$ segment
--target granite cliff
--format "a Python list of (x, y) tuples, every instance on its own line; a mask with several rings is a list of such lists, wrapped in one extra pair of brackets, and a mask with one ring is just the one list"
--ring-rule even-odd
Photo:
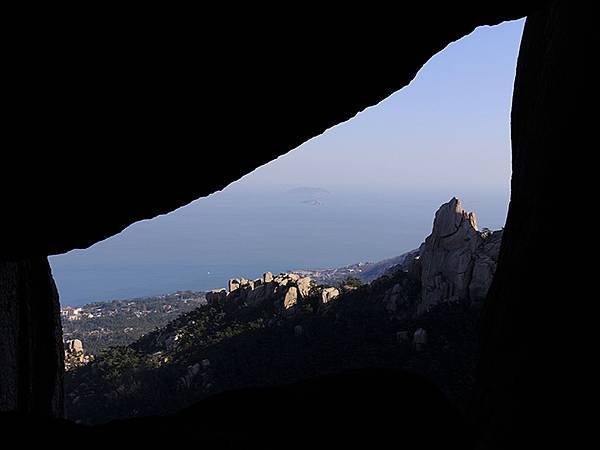
[[(110, 348), (98, 355), (96, 360), (84, 366), (80, 360), (83, 354), (80, 342), (76, 342), (75, 360), (67, 376), (67, 410), (71, 418), (90, 423), (104, 422), (109, 419), (177, 411), (191, 401), (239, 388), (299, 381), (308, 377), (331, 373), (341, 368), (352, 369), (372, 366), (410, 369), (432, 378), (457, 404), (464, 404), (471, 382), (477, 345), (474, 323), (478, 309), (471, 304), (484, 298), (494, 272), (501, 232), (478, 231), (474, 214), (463, 210), (457, 198), (438, 208), (431, 233), (418, 250), (380, 263), (376, 267), (384, 274), (367, 284), (353, 277), (331, 286), (293, 272), (274, 275), (269, 271), (256, 279), (236, 278), (228, 280), (227, 287), (206, 293), (206, 303), (127, 346)], [(160, 398), (149, 401), (150, 392), (160, 392)]]
[(419, 314), (434, 305), (445, 302), (482, 302), (487, 294), (496, 268), (503, 230), (493, 232), (486, 229), (479, 231), (475, 214), (464, 210), (459, 199), (454, 197), (439, 208), (435, 215), (432, 232), (420, 247), (417, 256), (406, 265), (408, 271), (421, 282), (421, 298), (418, 309)]

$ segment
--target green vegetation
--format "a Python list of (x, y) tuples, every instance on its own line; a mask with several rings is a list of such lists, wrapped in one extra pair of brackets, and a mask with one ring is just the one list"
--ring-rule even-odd
[(341, 288), (345, 287), (356, 288), (362, 287), (363, 283), (359, 278), (351, 276), (348, 276), (348, 277), (339, 283), (339, 287)]
[(130, 347), (109, 347), (101, 352), (97, 360), (98, 367), (102, 368), (103, 375), (107, 380), (116, 381), (127, 371), (138, 368), (142, 365), (142, 359), (140, 354)]
[(96, 355), (106, 348), (113, 346), (121, 346), (130, 344), (142, 336), (165, 325), (178, 316), (197, 308), (203, 301), (202, 293), (185, 291), (163, 296), (129, 300), (119, 300), (93, 303), (83, 306), (77, 320), (70, 320), (63, 318), (63, 333), (64, 339), (79, 339), (83, 342), (86, 353)]
[[(234, 301), (203, 305), (177, 318), (162, 328), (152, 331), (128, 346), (108, 349), (92, 363), (67, 373), (65, 382), (67, 415), (71, 418), (88, 423), (100, 423), (120, 418), (173, 412), (216, 393), (245, 387), (285, 383), (346, 369), (365, 367), (403, 368), (424, 374), (438, 384), (452, 398), (466, 398), (465, 392), (471, 387), (476, 347), (475, 312), (459, 304), (443, 304), (415, 320), (412, 313), (418, 300), (419, 286), (401, 271), (344, 293), (340, 298), (320, 306), (316, 301), (291, 316), (283, 315), (270, 300), (257, 307), (249, 307)], [(410, 338), (419, 326), (428, 330), (429, 343), (425, 351), (419, 352), (412, 348)], [(384, 307), (390, 291), (396, 285), (401, 285), (403, 300), (397, 311), (391, 312)], [(408, 341), (398, 341), (399, 331), (410, 337)]]

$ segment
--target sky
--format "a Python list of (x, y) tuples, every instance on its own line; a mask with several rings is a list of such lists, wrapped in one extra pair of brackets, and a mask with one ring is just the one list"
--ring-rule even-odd
[(509, 117), (518, 48), (525, 20), (518, 20), (491, 27), (479, 27), (470, 35), (450, 45), (432, 58), (419, 72), (410, 85), (373, 107), (368, 108), (349, 121), (332, 128), (279, 159), (260, 168), (242, 180), (246, 185), (303, 184), (345, 188), (366, 187), (400, 189), (423, 189), (451, 188), (458, 185), (473, 189), (507, 190), (510, 177), (510, 148)]
[[(330, 129), (283, 156), (255, 170), (222, 191), (196, 201), (169, 214), (132, 224), (124, 231), (89, 248), (49, 258), (63, 305), (85, 304), (92, 301), (157, 295), (183, 290), (207, 290), (226, 286), (227, 280), (234, 277), (254, 278), (266, 271), (279, 272), (293, 269), (338, 267), (362, 261), (378, 261), (417, 248), (430, 231), (435, 210), (454, 195), (462, 199), (465, 209), (476, 212), (479, 224), (496, 230), (504, 225), (510, 192), (510, 108), (518, 49), (524, 23), (523, 19), (493, 27), (482, 27), (433, 56), (408, 86), (348, 121)], [(329, 195), (289, 194), (289, 189), (302, 186), (326, 189)]]

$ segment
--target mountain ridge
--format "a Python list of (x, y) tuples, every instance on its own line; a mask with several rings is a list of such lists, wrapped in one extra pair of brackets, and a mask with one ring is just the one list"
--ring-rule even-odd
[[(440, 220), (435, 220), (432, 232), (418, 250), (367, 267), (384, 273), (367, 284), (348, 277), (336, 287), (328, 287), (304, 274), (286, 273), (274, 275), (267, 271), (259, 280), (231, 279), (227, 288), (206, 293), (206, 303), (125, 346), (109, 348), (91, 362), (66, 373), (67, 415), (85, 423), (101, 423), (126, 417), (173, 413), (194, 402), (231, 390), (296, 382), (313, 376), (366, 367), (386, 367), (413, 371), (433, 380), (451, 400), (464, 408), (472, 385), (477, 349), (477, 308), (473, 308), (468, 288), (457, 291), (460, 295), (438, 296), (436, 302), (423, 302), (430, 282), (442, 293), (455, 292), (453, 285), (465, 279), (452, 277), (455, 271), (447, 266), (468, 257), (470, 270), (474, 270), (481, 251), (495, 233), (475, 230), (474, 217), (465, 212), (453, 199), (438, 210)], [(440, 224), (453, 223), (463, 226), (462, 217), (471, 217), (466, 230), (473, 239), (446, 241), (450, 236)], [(436, 264), (440, 271), (431, 278), (425, 268)], [(486, 257), (493, 258), (494, 245), (487, 249)], [(364, 277), (370, 271), (357, 272)]]

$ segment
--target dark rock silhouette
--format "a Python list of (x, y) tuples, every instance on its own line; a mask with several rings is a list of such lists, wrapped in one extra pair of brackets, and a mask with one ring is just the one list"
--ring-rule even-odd
[(64, 355), (58, 298), (58, 294), (46, 258), (39, 257), (16, 261), (0, 261), (0, 411), (15, 410), (61, 417), (63, 413), (63, 389)]
[(426, 448), (471, 448), (472, 440), (456, 409), (447, 401), (431, 383), (415, 375), (397, 370), (365, 369), (316, 378), (293, 384), (261, 389), (248, 389), (220, 394), (169, 417), (123, 421), (97, 427), (86, 427), (40, 417), (27, 417), (5, 413), (0, 415), (4, 438), (16, 437), (25, 442), (29, 436), (20, 428), (24, 422), (44, 435), (46, 443), (72, 441), (101, 445), (154, 444), (159, 440), (167, 445), (220, 443), (241, 444), (255, 444), (262, 448), (279, 448), (283, 445), (293, 448), (306, 448), (313, 445), (324, 445), (336, 447), (342, 445), (416, 445)]
[[(597, 202), (597, 191), (584, 186), (594, 178), (585, 174), (584, 160), (570, 154), (571, 150), (589, 148), (593, 127), (585, 125), (588, 112), (580, 103), (585, 102), (580, 87), (590, 69), (584, 64), (590, 56), (583, 56), (591, 39), (590, 29), (583, 18), (589, 13), (571, 2), (557, 1), (550, 7), (529, 16), (526, 22), (518, 60), (512, 107), (511, 128), (513, 153), (512, 164), (511, 200), (496, 273), (485, 304), (481, 326), (483, 344), (479, 376), (479, 394), (473, 414), (486, 442), (494, 448), (507, 448), (549, 441), (557, 446), (559, 438), (568, 439), (568, 447), (577, 447), (574, 442), (580, 434), (573, 431), (570, 421), (582, 423), (575, 386), (583, 386), (582, 370), (576, 370), (580, 347), (571, 346), (566, 339), (551, 339), (558, 329), (567, 335), (585, 327), (573, 315), (582, 311), (576, 305), (590, 298), (590, 286), (576, 281), (594, 279), (595, 263), (556, 265), (556, 250), (577, 245), (570, 255), (571, 260), (585, 261), (591, 249), (574, 241), (570, 233), (561, 232), (555, 215), (565, 204), (572, 211), (590, 211)], [(576, 342), (583, 344), (587, 340), (577, 337)], [(563, 308), (566, 303), (574, 307)]]
[[(557, 205), (568, 205), (577, 212), (594, 201), (593, 191), (584, 186), (586, 162), (580, 143), (592, 137), (582, 105), (590, 100), (579, 91), (589, 76), (592, 5), (563, 1), (480, 2), (475, 8), (465, 2), (425, 3), (380, 8), (373, 4), (346, 8), (330, 17), (324, 9), (295, 9), (297, 20), (311, 29), (303, 34), (289, 23), (277, 26), (270, 11), (240, 11), (240, 21), (228, 10), (223, 24), (216, 13), (210, 20), (220, 32), (203, 27), (197, 15), (163, 9), (99, 10), (73, 18), (73, 10), (28, 10), (26, 15), (14, 14), (8, 34), (15, 38), (6, 58), (7, 114), (5, 141), (13, 144), (3, 153), (1, 259), (0, 371), (2, 408), (60, 415), (59, 308), (45, 255), (86, 246), (116, 233), (134, 221), (164, 213), (218, 189), (405, 86), (432, 55), (478, 26), (529, 15), (519, 56), (512, 114), (513, 163), (512, 196), (496, 275), (489, 294), (482, 325), (484, 344), (479, 377), (480, 391), (472, 414), (488, 447), (515, 448), (524, 442), (518, 438), (554, 440), (566, 426), (564, 368), (572, 368), (572, 356), (556, 343), (557, 330), (566, 335), (575, 327), (552, 299), (586, 299), (585, 288), (573, 286), (576, 279), (594, 279), (590, 268), (568, 267), (556, 278), (555, 249), (572, 248), (572, 234), (553, 234)], [(1, 424), (36, 425), (34, 417), (16, 415)], [(575, 258), (585, 261), (584, 249), (574, 248)], [(327, 428), (331, 440), (340, 428)], [(243, 149), (233, 159), (231, 149)], [(315, 399), (315, 411), (323, 403)]]

